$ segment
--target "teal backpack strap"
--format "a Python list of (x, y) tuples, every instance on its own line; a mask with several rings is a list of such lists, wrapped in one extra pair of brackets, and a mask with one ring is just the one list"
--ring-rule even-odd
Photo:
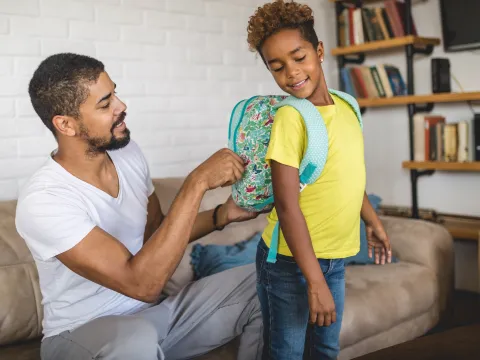
[(275, 106), (279, 107), (287, 105), (295, 108), (301, 115), (306, 126), (308, 142), (306, 151), (299, 168), (300, 180), (301, 184), (310, 184), (316, 181), (322, 172), (328, 156), (328, 134), (326, 126), (321, 115), (314, 105), (310, 101), (289, 96)]
[(277, 254), (278, 252), (278, 248), (280, 233), (280, 226), (279, 221), (277, 221), (274, 228), (268, 254), (267, 258), (267, 262), (272, 263), (276, 263)]
[(347, 93), (340, 91), (332, 89), (329, 89), (329, 93), (335, 95), (343, 100), (351, 107), (355, 114), (359, 122), (361, 128), (363, 131), (363, 123), (360, 108), (357, 101), (354, 97)]
[[(310, 184), (316, 181), (322, 172), (328, 156), (328, 134), (326, 126), (321, 115), (314, 105), (310, 101), (289, 96), (275, 106), (278, 108), (284, 106), (291, 106), (299, 112), (303, 119), (306, 127), (308, 140), (306, 152), (299, 169), (301, 188), (302, 191), (306, 184)], [(280, 232), (280, 225), (278, 220), (274, 228), (267, 258), (267, 262), (272, 263), (276, 262)]]

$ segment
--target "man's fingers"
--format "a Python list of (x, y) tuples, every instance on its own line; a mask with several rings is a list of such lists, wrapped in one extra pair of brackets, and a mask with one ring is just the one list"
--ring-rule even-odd
[(331, 322), (334, 323), (338, 320), (337, 319), (336, 311), (333, 311), (332, 313)]
[(234, 168), (236, 169), (242, 174), (244, 173), (245, 169), (242, 163), (240, 163), (236, 161), (234, 161), (233, 164)]
[(375, 263), (378, 264), (379, 264), (380, 260), (380, 250), (379, 248), (375, 248)]
[(384, 265), (386, 261), (386, 253), (385, 248), (382, 247), (381, 252), (381, 264)]
[(317, 313), (311, 311), (310, 314), (309, 318), (309, 322), (312, 324), (315, 324), (317, 320)]
[(243, 174), (243, 171), (239, 170), (241, 169), (235, 168), (234, 167), (233, 171), (235, 178), (234, 177), (235, 181), (235, 182), (241, 179)]
[(368, 254), (369, 258), (372, 258), (373, 248), (371, 244), (369, 242), (368, 247)]
[(226, 148), (222, 150), (231, 156), (239, 163), (243, 165), (244, 164), (244, 160), (237, 154), (229, 149)]

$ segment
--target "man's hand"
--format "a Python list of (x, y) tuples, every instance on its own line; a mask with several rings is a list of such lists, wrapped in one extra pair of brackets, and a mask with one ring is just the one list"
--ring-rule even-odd
[(366, 232), (368, 244), (368, 253), (370, 258), (375, 257), (375, 263), (380, 264), (391, 263), (392, 254), (390, 241), (382, 224), (379, 222), (374, 226), (366, 224)]
[(230, 196), (227, 201), (223, 204), (219, 210), (218, 215), (218, 221), (220, 226), (225, 226), (233, 222), (241, 222), (251, 220), (256, 218), (261, 213), (257, 212), (250, 212), (244, 209), (237, 206), (233, 200), (232, 196)]
[(229, 149), (221, 149), (214, 154), (204, 162), (197, 167), (189, 176), (192, 181), (197, 182), (204, 187), (205, 191), (221, 187), (229, 186), (241, 179), (244, 171), (244, 163), (241, 158)]
[(324, 281), (322, 284), (314, 286), (308, 285), (308, 299), (310, 314), (309, 322), (312, 324), (316, 324), (319, 326), (330, 326), (331, 324), (336, 322), (336, 313), (335, 304), (332, 295), (327, 285)]

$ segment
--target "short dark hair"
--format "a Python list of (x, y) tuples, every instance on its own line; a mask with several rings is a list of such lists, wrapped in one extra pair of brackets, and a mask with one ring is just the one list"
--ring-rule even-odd
[(96, 82), (105, 68), (103, 63), (93, 58), (88, 56), (70, 53), (61, 53), (50, 56), (41, 62), (39, 66), (34, 73), (29, 85), (29, 95), (34, 109), (45, 125), (49, 129), (56, 135), (53, 123), (53, 118), (58, 115), (70, 116), (76, 119), (80, 118), (80, 106), (87, 98), (89, 94), (87, 84), (91, 82)]
[(302, 37), (307, 41), (311, 43), (315, 50), (317, 49), (319, 42), (317, 35), (314, 29), (314, 22), (313, 11), (309, 6), (292, 1), (277, 0), (272, 3), (268, 3), (259, 8), (255, 11), (254, 15), (250, 17), (247, 30), (248, 34), (247, 39), (250, 51), (257, 51), (261, 56), (265, 63), (265, 60), (261, 51), (261, 47), (267, 38), (283, 29), (296, 29), (300, 31)]

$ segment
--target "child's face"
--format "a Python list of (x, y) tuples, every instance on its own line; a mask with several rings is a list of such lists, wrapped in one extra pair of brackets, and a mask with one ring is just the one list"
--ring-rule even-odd
[(295, 29), (284, 29), (268, 38), (264, 43), (261, 50), (268, 68), (272, 74), (276, 82), (283, 91), (298, 98), (306, 98), (310, 100), (315, 93), (319, 88), (321, 79), (323, 78), (323, 72), (320, 64), (323, 59), (323, 46), (320, 42), (318, 49), (314, 49), (311, 43), (305, 40), (301, 35), (300, 31)]

